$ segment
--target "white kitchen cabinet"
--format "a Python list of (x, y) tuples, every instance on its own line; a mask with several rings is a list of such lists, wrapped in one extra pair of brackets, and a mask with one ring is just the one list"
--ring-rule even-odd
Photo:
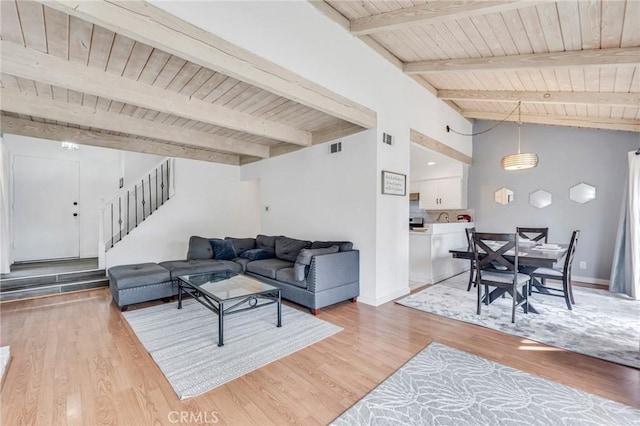
[(410, 268), (409, 277), (411, 281), (428, 284), (432, 284), (469, 270), (469, 260), (454, 259), (449, 250), (467, 246), (465, 228), (474, 226), (473, 223), (444, 223), (442, 224), (427, 224), (427, 232), (410, 232), (410, 248), (409, 252), (410, 262)]
[(420, 193), (419, 208), (425, 210), (445, 210), (467, 208), (464, 204), (462, 178), (446, 178), (442, 179), (427, 180), (420, 182)]

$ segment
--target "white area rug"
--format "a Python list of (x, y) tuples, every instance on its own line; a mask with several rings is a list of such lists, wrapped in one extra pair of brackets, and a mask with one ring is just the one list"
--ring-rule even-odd
[(332, 424), (341, 426), (366, 425), (594, 425), (640, 425), (640, 410), (580, 391), (437, 343), (432, 343), (362, 399), (335, 420)]
[(122, 313), (140, 340), (162, 371), (180, 399), (196, 396), (339, 332), (341, 328), (313, 316), (282, 305), (282, 328), (277, 328), (276, 305), (230, 315), (224, 317), (224, 347), (218, 347), (217, 316), (193, 299), (184, 300), (182, 310), (177, 310), (177, 302)]
[(454, 319), (482, 326), (561, 348), (629, 366), (640, 368), (640, 303), (625, 296), (611, 293), (605, 290), (573, 287), (576, 304), (570, 312), (566, 307), (564, 298), (540, 295), (535, 293), (530, 297), (530, 301), (540, 314), (525, 314), (520, 307), (516, 314), (516, 324), (511, 324), (511, 297), (500, 298), (488, 306), (483, 305), (481, 315), (476, 314), (477, 293), (475, 287), (467, 293), (468, 273), (463, 273), (398, 301), (402, 305)]
[(3, 346), (5, 347), (0, 347), (0, 383), (1, 383), (7, 370), (8, 364), (10, 360), (10, 347), (8, 346)]

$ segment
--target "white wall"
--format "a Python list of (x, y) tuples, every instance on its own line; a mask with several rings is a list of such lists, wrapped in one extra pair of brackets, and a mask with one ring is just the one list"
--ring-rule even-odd
[(142, 178), (147, 176), (147, 173), (159, 165), (165, 157), (155, 155), (124, 151), (121, 151), (121, 175), (124, 179), (124, 189), (132, 186), (142, 180)]
[(240, 167), (223, 165), (184, 159), (176, 159), (174, 171), (175, 183), (175, 196), (168, 201), (157, 211), (135, 229), (125, 238), (106, 253), (106, 267), (144, 262), (159, 262), (186, 258), (189, 237), (196, 234), (205, 237), (223, 237), (227, 236), (254, 237), (260, 230), (260, 207), (257, 181), (241, 182), (240, 177)]
[(260, 185), (262, 233), (269, 235), (286, 235), (293, 238), (312, 240), (346, 240), (354, 242), (354, 247), (361, 250), (361, 298), (375, 300), (375, 225), (376, 211), (375, 198), (370, 195), (376, 190), (375, 165), (376, 151), (373, 139), (376, 133), (372, 130), (343, 139), (341, 153), (329, 154), (327, 145), (320, 145), (258, 163), (249, 164), (242, 168), (242, 179), (260, 178)]
[[(101, 198), (109, 199), (116, 195), (118, 188), (120, 157), (120, 151), (89, 146), (81, 146), (79, 150), (73, 151), (62, 149), (58, 141), (45, 140), (8, 134), (4, 134), (4, 143), (10, 159), (15, 155), (25, 155), (37, 157), (78, 161), (80, 165), (80, 194), (79, 205), (80, 227), (80, 257), (97, 257), (99, 226), (99, 203)], [(33, 174), (38, 174), (36, 169)]]
[[(302, 220), (307, 224), (309, 237), (324, 238), (333, 229), (348, 233), (361, 250), (361, 301), (376, 305), (408, 292), (408, 227), (409, 205), (408, 198), (381, 194), (380, 173), (385, 170), (406, 174), (409, 181), (409, 128), (413, 128), (471, 156), (472, 151), (470, 139), (446, 132), (446, 124), (462, 132), (471, 132), (471, 124), (357, 39), (323, 15), (306, 1), (270, 2), (225, 2), (155, 1), (157, 6), (233, 43), (289, 69), (339, 94), (347, 97), (377, 112), (378, 126), (375, 130), (344, 139), (345, 156), (351, 163), (328, 169), (323, 168), (322, 147), (309, 149), (244, 167), (251, 170), (250, 175), (261, 178), (262, 196), (270, 199), (274, 209), (265, 220), (263, 232), (303, 237)], [(353, 182), (353, 188), (336, 196), (336, 182)], [(395, 136), (395, 144), (390, 147), (380, 143), (383, 131)], [(339, 199), (355, 192), (359, 197), (349, 202)], [(312, 206), (335, 206), (310, 209), (305, 203), (313, 197)], [(335, 209), (338, 219), (328, 218), (327, 211)], [(313, 185), (313, 196), (307, 194), (305, 185)], [(304, 220), (293, 216), (298, 211)]]

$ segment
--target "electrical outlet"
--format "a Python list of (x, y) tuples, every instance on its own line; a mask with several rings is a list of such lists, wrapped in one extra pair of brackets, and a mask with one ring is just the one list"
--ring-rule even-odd
[(587, 262), (585, 261), (580, 261), (579, 265), (580, 269), (587, 269)]

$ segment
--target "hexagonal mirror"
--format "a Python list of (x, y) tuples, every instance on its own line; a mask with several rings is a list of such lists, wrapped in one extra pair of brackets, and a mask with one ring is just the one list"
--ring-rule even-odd
[(581, 183), (570, 188), (569, 198), (574, 201), (583, 204), (595, 199), (596, 197), (596, 187), (583, 183)]
[(494, 201), (502, 205), (506, 205), (512, 203), (514, 200), (514, 192), (510, 189), (509, 189), (505, 187), (498, 189), (494, 194)]
[(538, 190), (530, 194), (529, 199), (529, 203), (533, 206), (539, 208), (544, 208), (552, 203), (552, 194), (546, 191), (542, 190)]

